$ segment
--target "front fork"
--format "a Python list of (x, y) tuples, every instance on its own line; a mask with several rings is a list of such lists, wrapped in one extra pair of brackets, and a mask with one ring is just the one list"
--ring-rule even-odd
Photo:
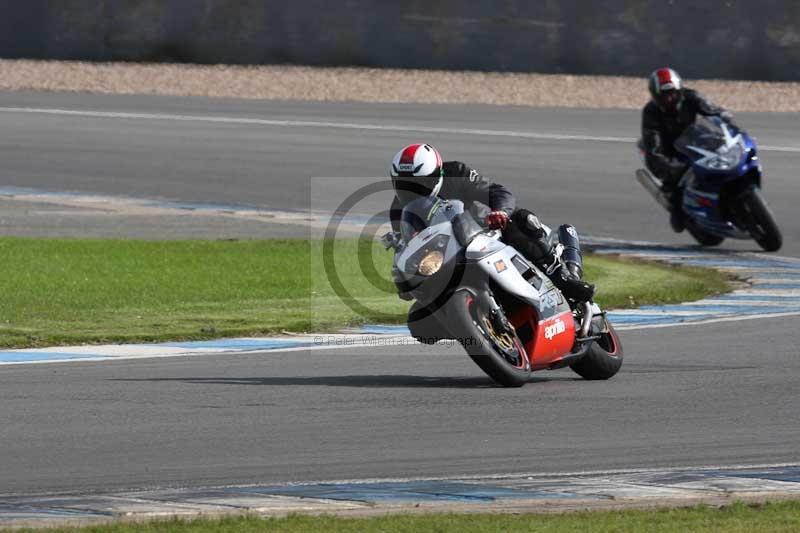
[[(507, 317), (505, 312), (495, 299), (489, 287), (485, 285), (477, 289), (475, 296), (477, 305), (480, 310), (487, 313), (486, 319), (491, 330), (491, 334), (494, 338), (496, 343), (502, 347), (503, 351), (508, 351), (516, 348), (521, 359), (514, 364), (524, 365), (526, 369), (530, 369), (530, 356), (519, 341), (516, 330)], [(486, 329), (486, 325), (481, 324), (481, 328)], [(509, 357), (504, 354), (504, 357)]]
[(501, 332), (516, 334), (515, 330), (508, 320), (504, 311), (496, 301), (489, 287), (482, 287), (477, 290), (476, 302), (480, 309), (484, 310), (488, 313), (488, 317), (496, 331)]
[(757, 185), (750, 185), (743, 188), (727, 206), (725, 206), (726, 213), (731, 220), (741, 231), (749, 232), (751, 227), (755, 224), (752, 214), (745, 204), (744, 197), (750, 193)]

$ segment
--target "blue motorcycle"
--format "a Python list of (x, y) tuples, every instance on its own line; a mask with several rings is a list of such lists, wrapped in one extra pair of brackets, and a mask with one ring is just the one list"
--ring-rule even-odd
[[(776, 251), (782, 246), (782, 237), (773, 215), (761, 194), (761, 179), (762, 173), (755, 142), (742, 130), (713, 116), (699, 118), (675, 142), (675, 148), (688, 165), (688, 169), (679, 182), (684, 192), (682, 204), (686, 229), (701, 245), (708, 246), (718, 245), (726, 238), (753, 239), (766, 251)], [(669, 209), (669, 200), (661, 190), (662, 181), (645, 169), (637, 169), (636, 178), (664, 208)]]

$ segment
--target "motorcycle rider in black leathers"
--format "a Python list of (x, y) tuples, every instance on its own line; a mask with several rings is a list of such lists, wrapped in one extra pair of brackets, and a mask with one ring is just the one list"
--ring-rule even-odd
[(642, 114), (642, 130), (641, 147), (645, 155), (645, 163), (649, 170), (663, 182), (662, 191), (668, 196), (670, 203), (670, 223), (674, 231), (679, 233), (685, 229), (682, 210), (683, 189), (678, 185), (689, 165), (678, 158), (674, 143), (687, 127), (694, 123), (698, 115), (709, 116), (718, 116), (732, 125), (732, 114), (713, 104), (696, 91), (683, 87), (681, 77), (671, 68), (662, 68), (655, 71), (650, 75), (648, 84), (651, 100), (644, 108)]
[[(566, 260), (562, 262), (554, 254), (545, 230), (536, 215), (526, 209), (516, 209), (516, 198), (507, 188), (480, 175), (477, 171), (458, 161), (443, 162), (439, 151), (427, 144), (412, 144), (398, 152), (393, 160), (391, 173), (395, 196), (390, 208), (390, 218), (393, 231), (399, 232), (403, 205), (420, 196), (436, 196), (463, 201), (466, 209), (473, 209), (475, 201), (484, 204), (491, 210), (483, 221), (488, 228), (503, 230), (503, 240), (519, 250), (545, 272), (566, 297), (577, 302), (591, 300), (594, 294), (595, 286), (581, 280), (581, 267), (579, 263)], [(401, 297), (406, 297), (402, 289), (398, 287)]]

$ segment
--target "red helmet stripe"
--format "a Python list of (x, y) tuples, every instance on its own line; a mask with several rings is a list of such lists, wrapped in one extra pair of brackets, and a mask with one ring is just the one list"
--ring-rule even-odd
[(669, 84), (670, 83), (674, 83), (671, 70), (667, 68), (662, 68), (657, 71), (657, 75), (659, 83), (659, 85)]
[(417, 151), (421, 144), (414, 144), (408, 146), (404, 149), (402, 154), (400, 158), (399, 164), (414, 164), (414, 157)]

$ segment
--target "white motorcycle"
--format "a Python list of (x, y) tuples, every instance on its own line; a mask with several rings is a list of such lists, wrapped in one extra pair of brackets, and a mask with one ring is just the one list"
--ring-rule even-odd
[[(477, 365), (498, 384), (509, 387), (519, 387), (528, 382), (531, 371), (569, 367), (586, 379), (607, 379), (615, 375), (622, 365), (623, 351), (619, 338), (604, 312), (594, 302), (570, 302), (540, 270), (513, 247), (500, 241), (501, 233), (481, 227), (459, 201), (426, 197), (413, 200), (403, 209), (400, 233), (388, 233), (383, 239), (385, 246), (395, 250), (393, 274), (396, 283), (404, 293), (416, 300), (409, 311), (408, 326), (413, 336), (422, 343), (433, 343), (443, 339), (456, 339)], [(572, 226), (564, 225), (549, 236), (558, 256), (571, 248), (571, 258), (580, 257), (577, 234)]]

